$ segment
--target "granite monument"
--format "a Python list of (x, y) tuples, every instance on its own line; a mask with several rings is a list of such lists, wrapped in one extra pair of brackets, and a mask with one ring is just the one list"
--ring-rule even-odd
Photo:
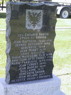
[(56, 15), (56, 10), (57, 4), (53, 3), (35, 3), (17, 2), (8, 2), (7, 5), (7, 30), (6, 32), (7, 48), (6, 52), (7, 56), (6, 74), (6, 82), (9, 83), (14, 83), (28, 81), (37, 80), (42, 79), (51, 78), (53, 77), (52, 73), (53, 67), (53, 61), (54, 47), (54, 39), (56, 34), (55, 33)]

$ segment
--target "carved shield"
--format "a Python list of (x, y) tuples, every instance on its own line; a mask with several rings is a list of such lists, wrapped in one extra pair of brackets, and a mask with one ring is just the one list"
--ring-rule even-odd
[(37, 28), (37, 30), (42, 28), (43, 15), (43, 11), (41, 10), (26, 10), (26, 28), (29, 29), (36, 30)]

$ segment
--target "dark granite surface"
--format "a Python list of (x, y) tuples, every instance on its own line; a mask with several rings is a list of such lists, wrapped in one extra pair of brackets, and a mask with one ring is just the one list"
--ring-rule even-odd
[[(11, 48), (9, 52), (7, 52), (7, 60), (10, 60), (10, 62), (7, 61), (6, 74), (6, 82), (9, 83), (13, 83), (27, 81), (42, 79), (48, 78), (52, 78), (53, 62), (53, 54), (55, 49), (54, 48), (55, 29), (56, 19), (56, 4), (55, 6), (51, 6), (43, 4), (36, 6), (38, 5), (33, 6), (33, 3), (32, 6), (28, 4), (20, 3), (8, 3), (7, 6), (7, 10), (10, 10), (8, 11), (7, 11), (9, 15), (6, 17), (10, 19), (7, 19), (7, 33), (10, 32), (10, 33), (11, 34), (7, 36), (7, 40), (8, 38), (10, 40)], [(9, 30), (10, 27), (10, 31)], [(8, 44), (8, 40), (7, 41)]]

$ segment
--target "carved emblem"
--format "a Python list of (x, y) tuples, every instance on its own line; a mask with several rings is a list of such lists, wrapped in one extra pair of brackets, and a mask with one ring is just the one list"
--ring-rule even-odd
[(37, 29), (41, 29), (42, 27), (42, 23), (43, 19), (42, 21), (43, 17), (43, 13), (42, 10), (26, 10), (26, 28), (29, 29), (36, 30)]

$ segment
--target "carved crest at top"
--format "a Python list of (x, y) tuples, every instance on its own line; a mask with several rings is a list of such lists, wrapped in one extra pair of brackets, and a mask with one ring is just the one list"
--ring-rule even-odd
[(43, 19), (42, 21), (43, 17), (43, 11), (41, 10), (26, 10), (26, 28), (29, 29), (35, 30), (43, 28), (42, 27), (42, 23)]

